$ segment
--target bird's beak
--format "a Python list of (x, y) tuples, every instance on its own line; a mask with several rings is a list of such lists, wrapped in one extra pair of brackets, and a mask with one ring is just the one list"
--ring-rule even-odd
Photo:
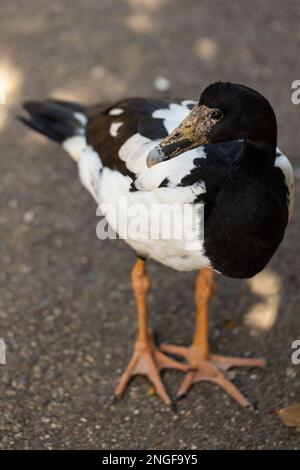
[(215, 123), (211, 117), (211, 115), (213, 110), (203, 105), (196, 105), (191, 112), (172, 133), (160, 142), (160, 144), (151, 150), (147, 157), (147, 166), (151, 167), (156, 164), (175, 157), (186, 151), (209, 143), (208, 133)]

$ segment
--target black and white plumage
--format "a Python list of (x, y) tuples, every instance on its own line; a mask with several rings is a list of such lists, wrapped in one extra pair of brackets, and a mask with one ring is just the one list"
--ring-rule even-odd
[[(113, 104), (85, 107), (77, 104), (53, 100), (41, 102), (26, 102), (24, 106), (31, 117), (20, 118), (29, 126), (61, 144), (78, 164), (81, 181), (94, 198), (98, 204), (117, 204), (120, 197), (126, 197), (129, 205), (139, 203), (149, 207), (153, 204), (190, 204), (195, 212), (204, 205), (204, 234), (200, 232), (193, 216), (185, 227), (186, 236), (199, 245), (197, 250), (188, 250), (185, 236), (180, 240), (152, 240), (146, 233), (145, 240), (130, 240), (119, 226), (119, 233), (140, 256), (149, 257), (178, 270), (193, 270), (208, 266), (223, 274), (238, 278), (251, 277), (266, 265), (282, 239), (293, 204), (293, 173), (288, 158), (277, 148), (272, 164), (261, 164), (263, 157), (254, 145), (248, 145), (239, 129), (240, 122), (223, 141), (196, 147), (150, 168), (147, 165), (147, 155), (175, 130), (198, 103), (188, 100), (167, 100), (131, 98)], [(254, 158), (243, 158), (244, 152), (252, 152)], [(207, 94), (214, 107), (216, 98)], [(236, 97), (228, 88), (228, 92), (233, 102)], [(244, 86), (246, 98), (252, 92)], [(245, 126), (247, 113), (252, 112), (244, 109)], [(109, 216), (107, 221), (117, 230)], [(257, 94), (258, 104), (262, 96)], [(251, 114), (248, 122), (251, 128)], [(243, 87), (238, 91), (243, 95)]]
[[(249, 402), (229, 380), (223, 372), (235, 366), (262, 367), (266, 364), (265, 360), (222, 356), (210, 352), (208, 337), (208, 303), (213, 293), (213, 270), (234, 278), (251, 277), (263, 269), (281, 243), (293, 206), (293, 171), (288, 159), (277, 147), (277, 126), (274, 111), (266, 99), (255, 91), (245, 86), (220, 82), (206, 87), (198, 103), (186, 100), (180, 101), (133, 98), (106, 105), (84, 107), (79, 104), (50, 100), (40, 103), (27, 101), (24, 106), (31, 117), (20, 117), (25, 124), (61, 144), (77, 163), (82, 183), (102, 208), (106, 205), (115, 208), (114, 217), (103, 209), (109, 224), (139, 255), (132, 272), (132, 284), (137, 304), (139, 328), (132, 358), (115, 391), (117, 399), (122, 396), (131, 378), (137, 374), (147, 375), (166, 404), (171, 404), (171, 400), (162, 383), (159, 372), (163, 367), (185, 371), (186, 375), (177, 394), (178, 398), (185, 395), (192, 384), (205, 380), (212, 381), (222, 387), (242, 406), (248, 406)], [(164, 344), (157, 348), (149, 332), (147, 317), (147, 295), (150, 285), (145, 260), (147, 256), (178, 270), (198, 270), (195, 294), (197, 318), (195, 335), (191, 348)], [(159, 213), (161, 225), (168, 225), (174, 216), (173, 205), (189, 207), (188, 217), (184, 216), (181, 237), (152, 237), (151, 224), (142, 225), (139, 230), (144, 237), (134, 238), (127, 229), (128, 216), (136, 204), (150, 210), (155, 204), (164, 209)], [(167, 356), (163, 352), (178, 355), (187, 359), (188, 366)], [(126, 202), (125, 216), (118, 204), (122, 197)]]

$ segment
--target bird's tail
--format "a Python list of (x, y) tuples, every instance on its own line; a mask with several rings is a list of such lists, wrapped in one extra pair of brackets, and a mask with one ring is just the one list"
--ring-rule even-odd
[(74, 159), (78, 160), (81, 148), (85, 145), (85, 139), (84, 137), (87, 120), (85, 107), (77, 103), (59, 100), (49, 99), (40, 102), (36, 101), (26, 101), (22, 104), (29, 116), (18, 116), (18, 119), (27, 126), (36, 131), (44, 135), (50, 139), (64, 146)]

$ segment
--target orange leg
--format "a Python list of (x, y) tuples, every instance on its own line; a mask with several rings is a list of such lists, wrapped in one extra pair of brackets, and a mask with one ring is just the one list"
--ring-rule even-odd
[(147, 296), (150, 286), (150, 279), (146, 269), (146, 263), (143, 259), (138, 258), (132, 272), (132, 285), (136, 300), (138, 315), (138, 335), (136, 340), (132, 357), (127, 368), (123, 374), (115, 391), (115, 396), (120, 399), (125, 391), (132, 377), (139, 374), (145, 375), (151, 380), (155, 387), (157, 393), (163, 400), (167, 404), (171, 404), (171, 400), (166, 391), (160, 376), (159, 371), (166, 368), (177, 369), (183, 371), (187, 371), (187, 366), (163, 354), (155, 345), (149, 332), (148, 326), (147, 303)]
[(178, 398), (184, 396), (192, 385), (200, 381), (210, 381), (219, 385), (242, 406), (249, 406), (250, 404), (246, 398), (242, 395), (232, 382), (227, 379), (224, 372), (230, 368), (238, 366), (257, 367), (265, 367), (266, 361), (262, 359), (255, 359), (227, 357), (210, 353), (209, 349), (208, 334), (208, 303), (213, 294), (214, 288), (214, 274), (211, 269), (205, 268), (198, 273), (196, 281), (195, 302), (196, 300), (196, 330), (192, 346), (188, 348), (165, 344), (161, 345), (162, 351), (184, 357), (187, 359), (190, 369), (187, 373), (183, 382), (177, 393)]

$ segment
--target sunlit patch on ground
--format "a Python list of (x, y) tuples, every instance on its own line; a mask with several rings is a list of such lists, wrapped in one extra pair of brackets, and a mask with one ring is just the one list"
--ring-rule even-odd
[(5, 107), (6, 97), (6, 91), (5, 82), (0, 79), (0, 130), (4, 127), (6, 120), (7, 116), (7, 112)]
[(132, 12), (128, 16), (125, 21), (128, 28), (137, 33), (142, 34), (149, 34), (153, 33), (157, 31), (157, 22), (152, 14), (167, 4), (167, 0), (126, 0), (130, 7)]
[(0, 59), (0, 82), (2, 86), (5, 90), (6, 98), (6, 104), (8, 105), (13, 102), (14, 102), (18, 99), (18, 95), (21, 83), (21, 74), (14, 64), (13, 66), (9, 61), (5, 60), (1, 61)]
[(126, 0), (127, 3), (131, 6), (137, 8), (142, 8), (146, 10), (153, 11), (160, 9), (168, 3), (168, 0)]
[(260, 297), (262, 299), (252, 306), (245, 317), (245, 324), (250, 328), (261, 331), (267, 331), (273, 328), (277, 318), (280, 302), (282, 286), (281, 281), (278, 275), (269, 269), (265, 269), (265, 270), (253, 278), (247, 281), (253, 294)]
[(126, 19), (126, 23), (128, 27), (132, 30), (137, 33), (152, 33), (156, 31), (155, 24), (152, 19), (149, 15), (142, 13), (133, 13)]
[(8, 114), (7, 108), (17, 102), (20, 96), (21, 74), (18, 69), (7, 60), (0, 60), (0, 130), (3, 128), (6, 122)]
[(198, 58), (204, 61), (209, 62), (213, 61), (216, 57), (218, 53), (219, 48), (217, 44), (213, 39), (206, 37), (201, 37), (196, 41), (195, 46), (195, 53)]
[(0, 77), (0, 104), (5, 104), (6, 102), (6, 85), (5, 80)]

